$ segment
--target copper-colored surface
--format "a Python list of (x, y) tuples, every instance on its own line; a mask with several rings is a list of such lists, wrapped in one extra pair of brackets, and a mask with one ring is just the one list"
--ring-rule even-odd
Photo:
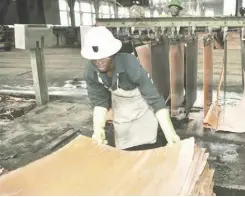
[[(227, 49), (238, 49), (242, 48), (240, 46), (240, 33), (238, 32), (229, 32), (227, 36), (227, 40), (229, 40), (229, 42), (227, 44)], [(200, 33), (199, 31), (198, 35), (200, 38), (206, 36), (210, 34), (206, 33)], [(199, 39), (199, 48), (202, 49), (203, 47), (203, 40), (201, 39)], [(223, 47), (218, 47), (216, 44), (217, 44), (214, 40), (216, 47), (219, 48), (223, 49)]]
[(213, 46), (212, 42), (213, 40), (211, 36), (212, 35), (209, 35), (204, 37), (204, 48), (203, 52), (204, 64), (204, 77), (203, 82), (204, 100), (204, 117), (206, 116), (210, 107), (212, 103), (212, 96), (213, 86), (212, 88), (213, 80)]
[(212, 171), (206, 167), (208, 154), (202, 149), (195, 147), (194, 138), (187, 139), (170, 147), (165, 147), (143, 151), (123, 151), (104, 145), (99, 145), (90, 138), (79, 136), (63, 148), (52, 154), (30, 164), (0, 177), (0, 195), (99, 195), (188, 195), (192, 194), (199, 195), (208, 195), (212, 193)]
[(245, 123), (244, 119), (245, 115), (245, 87), (244, 89), (243, 96), (241, 100), (238, 105), (234, 106), (227, 106), (226, 104), (225, 108), (222, 108), (222, 109), (219, 116), (219, 122), (218, 126), (216, 130), (220, 130), (225, 131), (239, 133), (244, 133), (245, 131)]
[(210, 107), (208, 112), (204, 119), (203, 123), (204, 125), (204, 127), (208, 128), (217, 129), (219, 124), (219, 119), (221, 110), (221, 106), (219, 105), (215, 102), (216, 103), (213, 103)]
[(170, 63), (170, 84), (171, 104), (171, 115), (172, 117), (176, 115), (178, 109), (182, 104), (184, 100), (184, 43), (180, 42), (181, 41), (172, 40), (170, 43), (169, 59)]
[(152, 75), (151, 64), (151, 52), (150, 47), (147, 43), (146, 45), (139, 46), (135, 48), (137, 52), (139, 61), (140, 61), (140, 63), (150, 75)]
[(221, 78), (220, 76), (219, 86), (217, 90), (217, 102), (213, 103), (209, 110), (209, 111), (204, 120), (204, 127), (209, 128), (211, 128), (217, 131), (223, 131), (239, 133), (244, 133), (245, 131), (245, 123), (244, 119), (245, 115), (245, 87), (244, 90), (243, 97), (240, 102), (237, 106), (227, 106), (227, 104), (224, 108), (218, 101), (219, 96), (222, 82), (223, 74), (224, 70), (222, 68)]
[(204, 127), (209, 128), (217, 129), (219, 124), (219, 119), (221, 110), (221, 106), (219, 102), (220, 96), (220, 92), (222, 84), (223, 77), (224, 73), (224, 67), (222, 67), (222, 70), (220, 75), (219, 82), (217, 89), (217, 94), (216, 101), (213, 103), (211, 105), (205, 117), (204, 118), (204, 122), (203, 120)]

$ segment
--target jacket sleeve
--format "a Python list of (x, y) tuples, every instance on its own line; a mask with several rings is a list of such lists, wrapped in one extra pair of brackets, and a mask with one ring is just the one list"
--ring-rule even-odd
[(150, 76), (140, 64), (138, 60), (133, 55), (129, 55), (131, 56), (128, 56), (127, 66), (126, 67), (127, 73), (131, 81), (137, 85), (142, 95), (145, 99), (148, 104), (153, 108), (154, 112), (155, 113), (161, 109), (164, 108), (166, 108), (165, 101), (163, 97), (161, 97), (157, 90), (155, 85), (154, 85), (152, 80)]
[(85, 79), (87, 86), (88, 97), (93, 107), (98, 106), (109, 109), (110, 94), (109, 90), (105, 88), (103, 84), (99, 83), (96, 77), (92, 75), (94, 74), (90, 72), (90, 73), (85, 74)]

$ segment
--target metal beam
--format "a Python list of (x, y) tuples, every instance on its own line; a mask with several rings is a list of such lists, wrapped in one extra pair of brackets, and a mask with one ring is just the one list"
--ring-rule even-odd
[(215, 28), (224, 27), (230, 27), (234, 28), (245, 27), (245, 18), (241, 17), (161, 17), (159, 18), (114, 18), (107, 19), (103, 18), (97, 18), (96, 21), (101, 25), (103, 25), (109, 27), (143, 27), (141, 28), (150, 27), (203, 27), (211, 27)]

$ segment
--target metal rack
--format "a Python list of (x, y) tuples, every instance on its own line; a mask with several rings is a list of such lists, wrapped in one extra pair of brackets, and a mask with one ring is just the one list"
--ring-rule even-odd
[(243, 17), (161, 17), (159, 18), (112, 18), (108, 19), (102, 18), (97, 18), (96, 21), (101, 25), (103, 25), (109, 27), (137, 27), (141, 28), (150, 27), (203, 27), (218, 28), (222, 27), (235, 28), (245, 27), (245, 18)]

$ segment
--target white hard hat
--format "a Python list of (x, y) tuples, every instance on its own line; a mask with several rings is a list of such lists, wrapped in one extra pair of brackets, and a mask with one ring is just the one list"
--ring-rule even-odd
[(114, 37), (112, 33), (105, 27), (104, 26), (101, 26), (97, 27), (93, 27), (85, 34), (84, 39), (84, 44), (81, 51), (81, 55), (86, 59), (92, 60), (101, 59), (108, 57), (109, 57), (115, 54), (120, 50), (122, 46), (122, 42)]

